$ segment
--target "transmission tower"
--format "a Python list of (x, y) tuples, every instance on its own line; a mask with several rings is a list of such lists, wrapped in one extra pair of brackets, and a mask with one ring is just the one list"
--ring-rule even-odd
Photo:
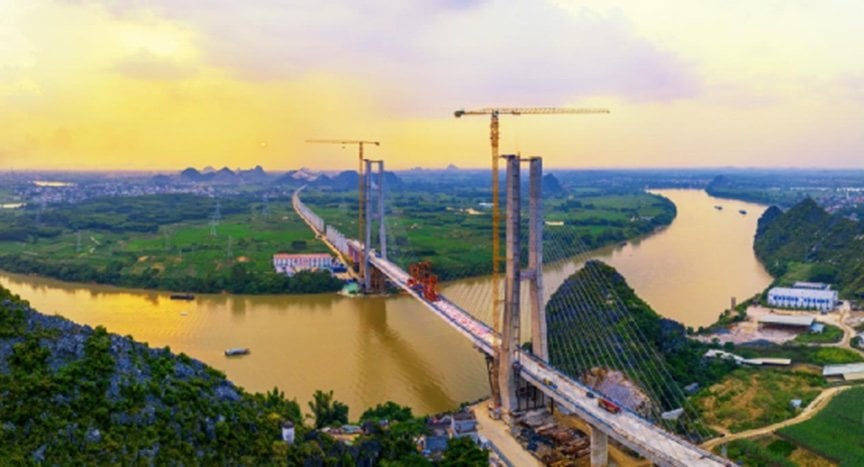
[(213, 237), (217, 236), (217, 232), (216, 227), (219, 225), (222, 218), (221, 209), (221, 203), (217, 198), (214, 212), (211, 217), (210, 224), (210, 236)]
[(232, 252), (233, 237), (229, 235), (228, 237), (227, 244), (227, 258), (231, 259), (233, 255)]

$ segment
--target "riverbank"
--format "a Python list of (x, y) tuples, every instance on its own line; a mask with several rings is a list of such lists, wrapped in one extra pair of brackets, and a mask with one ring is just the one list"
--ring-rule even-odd
[[(168, 300), (167, 293), (85, 284), (72, 284), (31, 276), (0, 274), (0, 284), (27, 298), (37, 308), (49, 314), (56, 313), (82, 324), (103, 325), (110, 331), (191, 355), (226, 373), (230, 379), (252, 391), (265, 392), (277, 386), (288, 394), (298, 394), (301, 405), (316, 388), (332, 388), (337, 398), (354, 407), (368, 407), (389, 399), (414, 408), (418, 415), (450, 410), (462, 401), (479, 399), (489, 394), (484, 362), (470, 344), (409, 296), (349, 298), (336, 294), (276, 295), (197, 294), (191, 302)], [(714, 199), (697, 190), (657, 190), (678, 205), (676, 221), (653, 235), (591, 252), (592, 256), (617, 268), (636, 292), (661, 314), (690, 326), (713, 321), (732, 295), (750, 296), (771, 282), (768, 276), (762, 286), (750, 244), (756, 224), (752, 216), (715, 216), (702, 222), (701, 214), (714, 214)], [(489, 277), (456, 280), (442, 285), (442, 292), (455, 302), (470, 305), (480, 319), (489, 319), (486, 301), (477, 302), (489, 293)], [(582, 266), (580, 257), (545, 266), (546, 297), (551, 297), (564, 279)], [(224, 349), (233, 347), (251, 347), (251, 354), (241, 359), (225, 359)], [(718, 281), (712, 271), (721, 271), (728, 280)], [(753, 214), (759, 208), (743, 205)]]

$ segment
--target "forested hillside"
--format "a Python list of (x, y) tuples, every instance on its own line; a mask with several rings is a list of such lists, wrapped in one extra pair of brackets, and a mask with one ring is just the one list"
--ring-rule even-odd
[[(424, 424), (411, 416), (411, 410), (389, 403), (361, 414), (360, 421), (372, 421), (352, 446), (338, 441), (317, 428), (348, 423), (348, 407), (334, 400), (331, 393), (317, 392), (310, 406), (315, 424), (306, 426), (299, 405), (276, 389), (266, 394), (249, 394), (226, 380), (224, 375), (192, 358), (171, 353), (169, 349), (154, 349), (125, 337), (110, 334), (104, 329), (78, 325), (60, 317), (43, 315), (30, 308), (27, 303), (0, 287), (0, 457), (4, 465), (46, 464), (55, 465), (374, 465), (429, 465), (417, 452), (413, 439), (422, 432)], [(461, 455), (485, 459), (485, 453), (471, 446), (458, 445), (444, 453), (444, 465), (460, 465)], [(296, 442), (291, 446), (281, 440), (281, 424), (289, 420), (296, 425)], [(389, 419), (390, 424), (378, 424), (381, 418)]]
[(550, 360), (554, 366), (577, 378), (582, 378), (591, 368), (606, 368), (621, 371), (664, 405), (665, 411), (680, 406), (680, 391), (672, 389), (665, 383), (668, 374), (679, 388), (694, 382), (706, 385), (716, 381), (735, 366), (726, 361), (706, 360), (702, 357), (708, 345), (687, 338), (684, 326), (675, 321), (661, 317), (630, 288), (625, 279), (613, 268), (595, 259), (569, 277), (551, 297), (547, 306), (547, 314)]
[(780, 284), (789, 284), (797, 280), (804, 280), (833, 283), (843, 296), (864, 298), (864, 240), (861, 223), (836, 215), (831, 215), (809, 197), (785, 212), (776, 207), (768, 208), (759, 221), (754, 246), (756, 254), (772, 275), (780, 280)]

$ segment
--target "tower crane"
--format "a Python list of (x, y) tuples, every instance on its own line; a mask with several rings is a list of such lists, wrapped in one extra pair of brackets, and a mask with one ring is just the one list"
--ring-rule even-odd
[[(502, 329), (500, 323), (498, 304), (501, 300), (500, 295), (499, 272), (501, 262), (500, 239), (500, 223), (501, 225), (499, 182), (499, 115), (508, 115), (567, 114), (609, 114), (610, 110), (603, 108), (571, 108), (549, 107), (502, 107), (500, 108), (484, 108), (472, 110), (459, 109), (454, 112), (454, 117), (489, 115), (491, 119), (490, 124), (490, 134), (492, 165), (492, 247), (493, 251), (492, 260), (492, 326), (498, 336)], [(497, 376), (500, 347), (500, 336), (495, 338), (494, 361), (490, 364), (491, 376), (493, 405), (496, 414), (501, 405), (500, 389)]]
[(363, 173), (364, 145), (371, 144), (376, 146), (380, 146), (380, 142), (376, 141), (358, 140), (319, 139), (306, 139), (307, 144), (308, 143), (338, 144), (343, 146), (356, 144), (358, 147), (358, 194), (359, 198), (358, 209), (358, 233), (357, 238), (360, 242), (364, 237), (363, 233), (364, 225), (364, 193)]

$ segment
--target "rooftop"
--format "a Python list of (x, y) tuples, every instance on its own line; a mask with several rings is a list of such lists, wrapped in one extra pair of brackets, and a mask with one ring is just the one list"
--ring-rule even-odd
[(783, 315), (775, 314), (766, 314), (758, 318), (758, 322), (764, 324), (772, 324), (792, 326), (810, 327), (816, 319), (811, 316)]
[(769, 290), (769, 297), (773, 295), (782, 295), (797, 298), (812, 298), (837, 299), (837, 292), (832, 290), (828, 290), (805, 288), (774, 287)]
[(864, 363), (852, 363), (848, 364), (843, 364), (827, 365), (823, 367), (823, 376), (841, 376), (847, 374), (861, 373), (864, 372)]
[(822, 290), (829, 290), (832, 286), (829, 284), (817, 282), (812, 282), (798, 281), (793, 284), (793, 288), (803, 289)]
[(312, 258), (328, 258), (332, 256), (327, 253), (309, 253), (299, 254), (281, 253), (277, 253), (273, 255), (273, 259), (289, 259)]

